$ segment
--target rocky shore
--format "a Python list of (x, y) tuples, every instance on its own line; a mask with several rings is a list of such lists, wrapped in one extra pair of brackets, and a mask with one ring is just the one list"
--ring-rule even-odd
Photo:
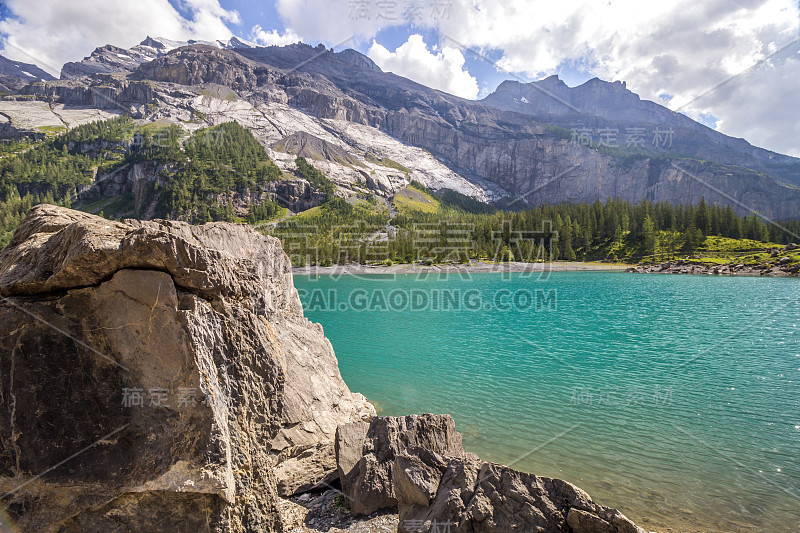
[(703, 263), (702, 259), (696, 260), (683, 259), (651, 264), (641, 264), (627, 268), (624, 272), (637, 273), (689, 274), (752, 276), (775, 277), (796, 277), (800, 271), (800, 263), (796, 263), (796, 259), (788, 254), (800, 248), (797, 244), (789, 244), (779, 249), (773, 249), (770, 253), (770, 260), (754, 264), (735, 263), (725, 264), (720, 264), (712, 262)]
[(451, 416), (429, 414), (379, 418), (364, 397), (349, 390), (340, 376), (335, 355), (320, 326), (304, 318), (287, 256), (278, 241), (239, 224), (213, 223), (198, 226), (166, 221), (114, 221), (44, 204), (31, 210), (0, 257), (0, 489), (8, 525), (22, 531), (97, 532), (115, 531), (298, 532), (310, 531), (479, 533), (521, 531), (577, 533), (646, 533), (618, 511), (593, 502), (584, 491), (565, 481), (516, 471), (466, 452)]

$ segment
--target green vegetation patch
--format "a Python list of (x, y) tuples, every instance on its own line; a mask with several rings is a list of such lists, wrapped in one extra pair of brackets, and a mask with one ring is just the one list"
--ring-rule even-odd
[(475, 214), (489, 214), (497, 212), (497, 208), (486, 203), (477, 200), (471, 197), (450, 189), (442, 189), (436, 193), (442, 205), (452, 208), (461, 210)]
[(336, 188), (334, 184), (322, 172), (312, 165), (302, 156), (298, 156), (295, 160), (296, 167), (296, 174), (310, 183), (315, 188), (325, 193), (328, 200), (333, 199)]
[[(283, 222), (279, 237), (288, 239), (288, 249), (304, 251), (291, 256), (295, 264), (351, 262), (354, 255), (342, 254), (343, 246), (335, 224), (349, 225), (347, 242), (354, 244), (360, 261), (376, 264), (421, 262), (426, 263), (464, 262), (468, 260), (537, 262), (544, 261), (656, 262), (675, 259), (731, 261), (719, 254), (731, 253), (737, 262), (753, 264), (769, 260), (775, 263), (787, 256), (790, 262), (800, 258), (800, 250), (780, 253), (779, 257), (772, 257), (766, 250), (792, 240), (792, 236), (754, 216), (740, 217), (729, 207), (709, 206), (703, 202), (694, 206), (676, 206), (666, 203), (642, 202), (635, 204), (619, 200), (610, 200), (605, 203), (542, 205), (520, 212), (495, 211), (490, 213), (473, 213), (440, 200), (438, 210), (420, 200), (428, 195), (435, 199), (422, 185), (414, 184), (395, 197), (395, 205), (405, 206), (390, 222), (392, 229), (389, 233), (377, 224), (357, 224), (371, 213), (362, 207), (366, 202), (348, 208), (343, 200), (338, 205), (337, 217), (331, 216), (331, 207), (323, 207), (291, 219), (297, 226)], [(781, 224), (796, 234), (798, 221), (786, 221)], [(427, 210), (417, 209), (420, 202)]]
[(430, 192), (423, 191), (419, 186), (410, 185), (405, 189), (401, 190), (396, 193), (392, 199), (392, 203), (399, 213), (403, 214), (414, 211), (419, 211), (425, 213), (434, 213), (438, 211), (440, 203)]
[(61, 133), (67, 131), (67, 127), (62, 125), (51, 125), (49, 126), (42, 126), (36, 127), (37, 131), (44, 133), (49, 136), (54, 136)]
[(245, 208), (250, 212), (244, 219), (237, 217), (230, 202), (233, 192), (258, 189), (268, 181), (282, 178), (283, 174), (269, 158), (265, 150), (246, 128), (234, 123), (201, 129), (189, 136), (178, 126), (162, 121), (138, 125), (126, 115), (79, 126), (57, 136), (34, 142), (24, 140), (0, 143), (0, 244), (6, 244), (13, 230), (33, 204), (48, 203), (69, 206), (93, 183), (95, 175), (125, 170), (133, 164), (144, 163), (161, 174), (138, 199), (131, 194), (113, 198), (85, 198), (77, 207), (109, 217), (144, 216), (142, 212), (155, 206), (155, 215), (164, 218), (179, 218), (195, 222), (218, 220), (261, 222), (286, 214), (275, 202), (264, 201)]
[[(379, 248), (385, 248), (386, 244), (376, 243), (373, 237), (376, 233), (385, 230), (389, 220), (389, 216), (385, 209), (381, 210), (365, 202), (359, 202), (355, 205), (342, 198), (335, 198), (322, 205), (313, 208), (280, 223), (272, 234), (282, 240), (284, 249), (289, 255), (294, 265), (314, 264), (327, 266), (338, 263), (365, 262), (371, 261)], [(378, 261), (384, 261), (383, 254), (378, 252)]]
[[(233, 191), (254, 190), (272, 180), (279, 180), (282, 176), (281, 171), (269, 158), (264, 149), (247, 129), (235, 122), (231, 122), (197, 130), (184, 142), (183, 153), (170, 137), (164, 148), (169, 154), (178, 149), (174, 162), (179, 164), (175, 171), (165, 176), (166, 186), (158, 209), (163, 215), (175, 216), (199, 223), (215, 220), (237, 221), (232, 205), (220, 201), (221, 197), (229, 196)], [(281, 209), (276, 203), (267, 201), (257, 208), (251, 218), (258, 221), (272, 219)]]

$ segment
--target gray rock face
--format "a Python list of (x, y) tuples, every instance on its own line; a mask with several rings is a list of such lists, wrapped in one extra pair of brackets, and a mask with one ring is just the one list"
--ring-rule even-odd
[(645, 128), (648, 133), (655, 127), (674, 129), (674, 133), (668, 146), (657, 146), (647, 140), (649, 150), (678, 156), (682, 154), (719, 163), (740, 166), (768, 173), (776, 171), (785, 179), (796, 182), (799, 178), (796, 159), (752, 146), (743, 139), (729, 137), (652, 101), (643, 100), (636, 94), (627, 89), (624, 81), (607, 82), (595, 78), (571, 89), (555, 75), (528, 84), (510, 80), (501, 83), (495, 92), (487, 96), (482, 102), (497, 108), (536, 117), (544, 122), (570, 128), (587, 126), (595, 130), (592, 135), (595, 142), (601, 141), (596, 130), (603, 128), (614, 128), (620, 131), (620, 145), (625, 147), (624, 136), (629, 127)]
[(0, 55), (0, 91), (16, 91), (28, 84), (33, 82), (40, 81), (53, 80), (54, 77), (34, 64), (29, 64), (12, 60)]
[[(707, 202), (731, 206), (742, 215), (754, 210), (772, 218), (788, 218), (800, 215), (800, 191), (782, 183), (800, 184), (800, 160), (755, 147), (743, 140), (727, 137), (653, 102), (643, 101), (620, 82), (610, 83), (595, 79), (573, 89), (554, 77), (531, 84), (505, 83), (482, 102), (470, 102), (426, 87), (390, 73), (385, 73), (356, 51), (335, 52), (302, 44), (280, 47), (224, 48), (196, 44), (173, 49), (135, 67), (132, 73), (96, 74), (82, 80), (93, 89), (50, 81), (27, 89), (28, 93), (65, 103), (111, 109), (112, 104), (139, 117), (147, 114), (145, 103), (179, 111), (175, 96), (194, 86), (225, 85), (254, 105), (287, 104), (301, 113), (323, 120), (345, 121), (378, 129), (410, 146), (424, 148), (453, 171), (478, 185), (498, 203), (504, 195), (520, 197), (527, 203), (591, 202), (615, 197), (634, 202), (645, 200), (695, 205), (703, 196)], [(569, 141), (569, 128), (618, 129), (620, 150), (610, 153)], [(644, 128), (650, 137), (655, 127), (674, 129), (670, 146), (646, 146), (648, 154), (625, 150), (627, 128)], [(281, 130), (279, 119), (271, 125)], [(559, 132), (551, 124), (562, 126)]]
[(338, 479), (337, 468), (334, 451), (334, 444), (332, 440), (324, 440), (312, 445), (286, 448), (276, 459), (275, 473), (278, 481), (277, 490), (282, 497), (288, 497), (297, 493), (309, 491), (315, 488), (327, 488)]
[(360, 422), (339, 427), (336, 436), (336, 458), (343, 493), (348, 497), (354, 514), (367, 515), (381, 509), (395, 507), (397, 503), (392, 482), (392, 470), (395, 457), (409, 450), (423, 449), (445, 456), (460, 457), (464, 455), (460, 434), (456, 432), (453, 419), (448, 415), (425, 414), (402, 417), (375, 417), (370, 423)]
[(508, 531), (582, 533), (645, 533), (617, 510), (595, 504), (584, 491), (565, 481), (519, 472), (505, 466), (481, 461), (478, 457), (463, 450), (460, 435), (455, 431), (453, 419), (447, 415), (428, 415), (374, 418), (370, 423), (357, 423), (340, 426), (336, 438), (336, 455), (343, 492), (355, 514), (368, 514), (382, 508), (398, 506), (399, 512), (399, 533), (426, 531), (451, 531), (455, 533), (504, 533)]
[(282, 207), (286, 207), (295, 212), (303, 211), (322, 204), (327, 199), (324, 192), (317, 190), (306, 181), (299, 179), (294, 180), (284, 180), (267, 182), (264, 187), (267, 196), (270, 200), (278, 202)]
[(50, 82), (35, 83), (27, 86), (20, 92), (24, 94), (34, 96), (39, 99), (74, 106), (84, 106), (98, 109), (136, 114), (135, 105), (153, 102), (155, 95), (153, 87), (145, 83), (116, 78), (110, 75), (96, 75), (91, 84), (86, 84), (73, 80), (58, 80)]
[(342, 164), (361, 165), (358, 161), (344, 150), (326, 141), (305, 132), (298, 132), (285, 137), (279, 141), (272, 144), (272, 148), (278, 151), (285, 152), (295, 155), (314, 160), (324, 160), (336, 162)]
[(142, 64), (153, 60), (164, 55), (174, 49), (198, 43), (214, 47), (235, 49), (252, 47), (253, 45), (235, 37), (227, 41), (202, 42), (193, 40), (187, 41), (177, 41), (161, 38), (153, 38), (149, 36), (139, 44), (129, 49), (124, 49), (109, 44), (95, 49), (90, 56), (86, 57), (81, 62), (68, 62), (62, 68), (61, 79), (73, 79), (98, 74), (121, 73), (131, 72)]
[(314, 483), (325, 466), (281, 468), (283, 461), (303, 462), (305, 452), (331, 442), (336, 426), (375, 414), (362, 396), (350, 393), (339, 374), (333, 352), (320, 327), (304, 319), (287, 260), (278, 241), (236, 224), (218, 223), (195, 227), (175, 222), (111, 221), (71, 210), (44, 205), (33, 209), (0, 257), (0, 487), (10, 517), (23, 531), (40, 531), (282, 531), (276, 504), (276, 485)]
[(422, 530), (427, 531), (434, 524), (448, 524), (454, 533), (488, 533), (512, 531), (582, 533), (646, 533), (616, 510), (595, 504), (585, 492), (566, 481), (542, 477), (516, 471), (506, 466), (484, 462), (474, 457), (447, 460), (428, 454), (416, 456), (400, 456), (395, 460), (394, 483), (399, 504), (401, 533), (413, 531), (418, 524), (424, 524)]
[[(162, 57), (139, 66), (132, 77), (138, 80), (149, 80), (176, 83), (183, 85), (192, 85), (211, 83), (226, 86), (238, 91), (258, 86), (272, 80), (276, 74), (264, 66), (250, 61), (231, 50), (218, 49), (211, 46), (198, 44), (174, 50)], [(198, 56), (204, 59), (198, 62)]]

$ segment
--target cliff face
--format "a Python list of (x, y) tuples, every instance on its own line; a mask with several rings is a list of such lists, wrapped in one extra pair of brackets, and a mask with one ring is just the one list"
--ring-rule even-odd
[(34, 83), (23, 88), (20, 92), (44, 100), (55, 101), (65, 105), (89, 107), (117, 112), (136, 114), (136, 105), (152, 102), (155, 96), (152, 86), (146, 83), (136, 82), (109, 77), (100, 77), (93, 85), (83, 85), (75, 81), (58, 81), (47, 83)]
[[(743, 140), (725, 136), (655, 103), (642, 100), (621, 82), (609, 83), (595, 79), (572, 89), (555, 77), (529, 84), (506, 82), (482, 102), (466, 101), (380, 70), (372, 61), (352, 50), (337, 52), (301, 44), (278, 47), (230, 48), (198, 44), (171, 49), (153, 49), (151, 61), (135, 61), (115, 74), (96, 74), (77, 80), (45, 82), (28, 86), (23, 92), (52, 101), (131, 113), (136, 118), (173, 121), (187, 127), (200, 115), (211, 125), (234, 119), (251, 129), (266, 146), (299, 132), (312, 135), (348, 153), (323, 169), (338, 185), (352, 188), (362, 177), (349, 160), (361, 161), (365, 151), (398, 161), (411, 170), (409, 177), (434, 188), (450, 188), (482, 200), (518, 205), (618, 198), (634, 202), (645, 199), (687, 204), (700, 201), (731, 205), (740, 215), (754, 211), (778, 219), (800, 216), (800, 189), (786, 184), (800, 185), (800, 160), (755, 147)], [(392, 191), (408, 180), (376, 166), (363, 165)], [(616, 130), (616, 140), (604, 150), (598, 148), (601, 129)], [(643, 145), (625, 146), (630, 129), (644, 131)], [(569, 139), (576, 129), (588, 130), (592, 147)], [(87, 69), (104, 58), (115, 55), (98, 52), (97, 58), (84, 60)], [(654, 140), (656, 128), (671, 132), (668, 139)], [(434, 168), (422, 154), (433, 155), (439, 168)]]
[[(301, 458), (305, 450), (330, 450), (337, 425), (375, 415), (363, 397), (350, 392), (340, 377), (333, 352), (320, 327), (304, 319), (288, 261), (277, 240), (233, 224), (217, 223), (194, 227), (182, 223), (113, 221), (45, 204), (33, 209), (0, 257), (0, 443), (0, 485), (11, 520), (25, 531), (185, 530), (190, 531), (282, 531), (276, 504), (276, 463)], [(288, 473), (295, 485), (316, 482), (315, 473), (301, 466)]]
[(400, 112), (387, 116), (386, 130), (407, 143), (423, 145), (441, 160), (458, 169), (468, 169), (471, 174), (496, 184), (511, 193), (519, 207), (529, 204), (571, 202), (592, 202), (599, 199), (619, 198), (634, 202), (644, 199), (675, 204), (698, 204), (704, 197), (706, 202), (730, 206), (742, 216), (754, 211), (779, 219), (794, 217), (800, 212), (800, 190), (779, 185), (771, 176), (747, 168), (691, 159), (637, 156), (626, 158), (616, 157), (548, 135), (540, 127), (514, 136), (492, 135), (470, 128), (455, 128), (419, 114)]
[(800, 168), (798, 159), (753, 146), (743, 139), (730, 137), (709, 128), (680, 113), (675, 112), (654, 102), (643, 100), (627, 88), (624, 82), (607, 82), (594, 78), (579, 86), (570, 88), (555, 75), (542, 80), (525, 84), (511, 80), (501, 83), (495, 92), (486, 97), (482, 102), (493, 107), (534, 117), (540, 121), (569, 128), (587, 128), (594, 141), (599, 142), (599, 129), (609, 128), (619, 131), (618, 143), (624, 147), (627, 128), (641, 128), (651, 137), (655, 127), (673, 132), (669, 143), (654, 144), (649, 137), (645, 143), (648, 150), (665, 155), (696, 158), (723, 164), (740, 166), (775, 175), (785, 181), (800, 184)]
[[(779, 219), (800, 215), (800, 190), (781, 185), (776, 179), (800, 182), (800, 160), (750, 146), (746, 141), (730, 138), (654, 103), (642, 100), (619, 82), (609, 83), (596, 79), (572, 89), (553, 77), (531, 85), (506, 83), (482, 103), (470, 102), (439, 92), (354, 60), (355, 51), (335, 53), (300, 44), (286, 47), (252, 48), (228, 54), (249, 59), (220, 62), (222, 51), (189, 50), (183, 53), (174, 52), (140, 68), (136, 76), (180, 83), (222, 83), (233, 87), (243, 95), (259, 99), (285, 93), (279, 100), (318, 118), (356, 122), (384, 131), (407, 145), (423, 147), (452, 169), (476, 183), (491, 183), (518, 200), (518, 205), (619, 198), (635, 202), (643, 199), (689, 204), (704, 198), (710, 202), (730, 205), (742, 215), (754, 210)], [(617, 128), (619, 149), (604, 152), (566, 139), (563, 132), (555, 132), (546, 124), (556, 124), (568, 129), (589, 127), (595, 145), (600, 128)], [(646, 153), (625, 151), (625, 135), (630, 127), (646, 131)], [(672, 129), (669, 142), (653, 143), (653, 128)], [(297, 67), (282, 76), (276, 70)]]

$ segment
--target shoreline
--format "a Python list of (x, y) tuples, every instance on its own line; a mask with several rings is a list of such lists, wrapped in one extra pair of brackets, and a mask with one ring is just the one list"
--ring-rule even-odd
[(405, 263), (390, 265), (374, 265), (348, 264), (344, 265), (292, 267), (293, 274), (308, 275), (353, 274), (357, 275), (382, 274), (393, 274), (464, 273), (516, 273), (539, 272), (592, 271), (617, 272), (623, 272), (635, 266), (630, 264), (597, 263), (587, 262), (562, 262), (540, 263), (510, 262), (497, 263), (489, 262), (473, 262), (466, 264), (445, 264), (423, 265)]
[(297, 275), (363, 275), (432, 274), (517, 273), (558, 272), (607, 272), (641, 274), (702, 275), (709, 275), (735, 277), (780, 277), (789, 278), (798, 277), (797, 273), (776, 267), (733, 265), (719, 265), (694, 263), (672, 262), (648, 264), (577, 262), (528, 263), (522, 262), (511, 262), (497, 263), (476, 261), (468, 264), (442, 264), (426, 265), (405, 263), (390, 265), (372, 265), (352, 264), (325, 266), (314, 266), (292, 267), (292, 274)]

